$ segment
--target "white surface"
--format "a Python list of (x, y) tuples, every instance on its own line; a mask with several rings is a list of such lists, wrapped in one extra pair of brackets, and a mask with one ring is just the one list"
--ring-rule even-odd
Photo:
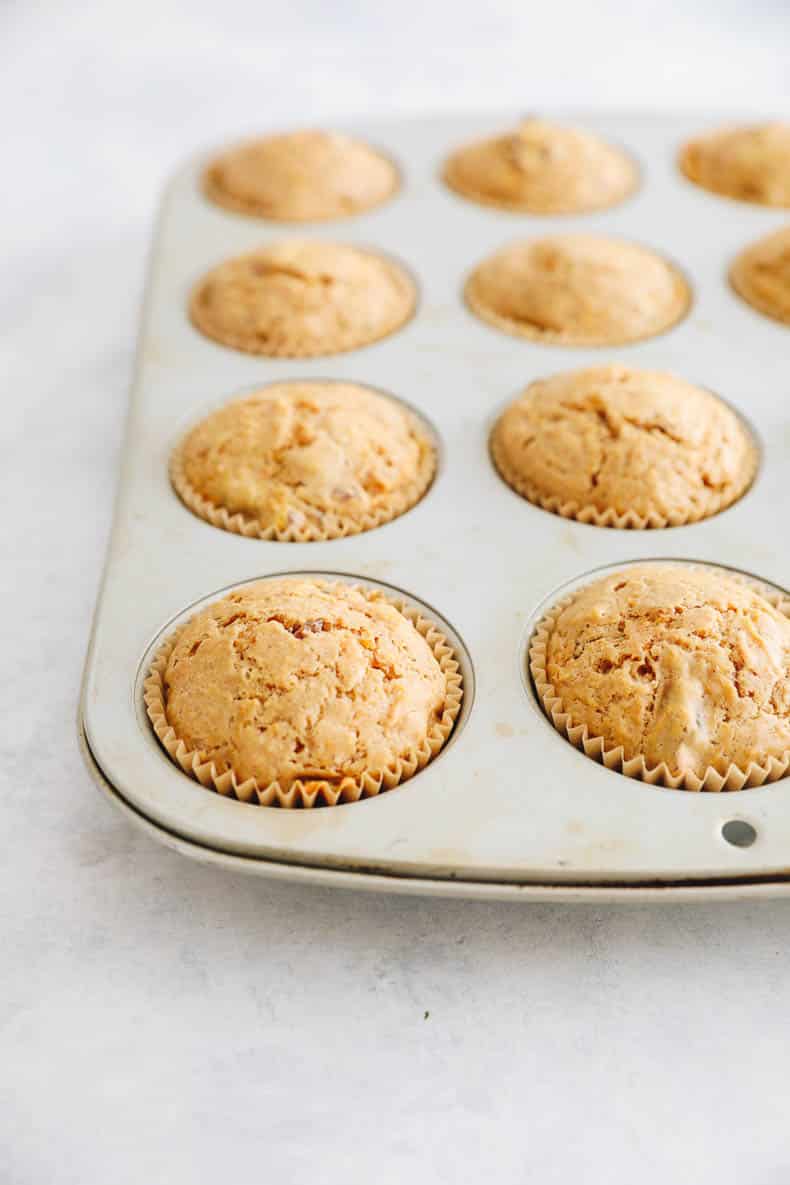
[[(602, 361), (602, 351), (527, 343), (494, 331), (469, 314), (460, 295), (465, 272), (525, 228), (568, 232), (569, 218), (522, 220), (456, 199), (436, 182), (447, 147), (513, 124), (514, 111), (489, 116), (355, 123), (356, 134), (385, 147), (404, 168), (398, 199), (343, 226), (302, 231), (384, 249), (414, 270), (419, 290), (418, 313), (402, 330), (365, 349), (318, 360), (265, 359), (222, 348), (194, 331), (185, 313), (185, 298), (197, 280), (220, 260), (249, 250), (283, 229), (227, 214), (203, 200), (198, 187), (205, 160), (191, 160), (171, 183), (158, 224), (122, 469), (124, 476), (85, 685), (84, 720), (92, 752), (110, 782), (137, 809), (177, 834), (216, 849), (313, 866), (374, 867), (385, 872), (457, 877), (457, 892), (468, 892), (467, 880), (604, 881), (782, 876), (790, 863), (790, 798), (784, 781), (736, 795), (685, 794), (640, 783), (593, 763), (556, 733), (525, 686), (527, 639), (545, 608), (601, 567), (663, 556), (734, 565), (790, 589), (790, 555), (776, 545), (775, 515), (789, 510), (790, 436), (785, 405), (771, 385), (754, 383), (754, 357), (766, 374), (781, 371), (787, 355), (787, 329), (746, 309), (724, 280), (726, 260), (776, 223), (775, 213), (732, 202), (715, 202), (678, 176), (676, 148), (692, 127), (687, 117), (587, 116), (593, 130), (635, 153), (644, 177), (640, 191), (624, 206), (571, 222), (575, 227), (645, 242), (683, 264), (693, 289), (693, 306), (680, 324), (657, 338), (620, 347), (613, 355), (634, 365), (667, 368), (712, 388), (747, 416), (762, 447), (762, 466), (751, 491), (726, 513), (670, 532), (600, 530), (531, 508), (499, 479), (487, 454), (491, 422), (507, 400), (540, 375)], [(264, 810), (203, 791), (168, 759), (147, 723), (142, 683), (163, 637), (227, 586), (288, 570), (344, 573), (380, 582), (421, 602), (419, 609), (466, 643), (465, 704), (450, 744), (411, 783), (371, 801), (320, 812)], [(306, 377), (353, 379), (410, 399), (434, 427), (442, 445), (435, 485), (413, 511), (375, 531), (318, 544), (269, 544), (214, 529), (186, 510), (167, 480), (168, 457), (175, 441), (211, 408), (262, 383)], [(756, 826), (757, 840), (746, 850), (722, 839), (722, 824), (736, 816)]]
[[(21, 2), (0, 8), (0, 84), (4, 153), (0, 364), (11, 430), (3, 445), (4, 664), (0, 1015), (0, 1180), (15, 1185), (266, 1183), (333, 1185), (479, 1182), (611, 1182), (784, 1185), (790, 1175), (786, 1054), (789, 903), (656, 910), (504, 906), (385, 898), (258, 883), (190, 864), (140, 836), (101, 802), (76, 752), (74, 717), (80, 670), (107, 532), (144, 261), (159, 184), (186, 150), (257, 122), (450, 106), (637, 102), (787, 108), (786, 9), (781, 3), (662, 6), (621, 4), (481, 5), (474, 19), (449, 2), (395, 6), (214, 4), (42, 5)], [(316, 48), (310, 56), (293, 50), (306, 29)]]

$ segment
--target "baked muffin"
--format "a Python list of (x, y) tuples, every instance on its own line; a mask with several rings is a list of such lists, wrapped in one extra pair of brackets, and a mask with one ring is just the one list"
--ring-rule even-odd
[(203, 180), (204, 192), (215, 203), (230, 210), (273, 220), (298, 222), (336, 219), (360, 213), (377, 206), (392, 196), (398, 185), (398, 172), (391, 161), (364, 143), (342, 134), (317, 130), (304, 130), (255, 139), (231, 148), (214, 159), (206, 169)]
[(452, 650), (437, 628), (409, 607), (393, 603), (377, 590), (312, 578), (284, 577), (260, 581), (226, 594), (183, 625), (158, 652), (144, 686), (147, 711), (157, 736), (175, 762), (209, 789), (264, 805), (309, 806), (357, 800), (394, 787), (428, 763), (446, 743), (461, 705), (461, 679)]
[(185, 438), (171, 457), (171, 481), (182, 500), (194, 512), (216, 526), (248, 536), (285, 541), (324, 540), (365, 531), (397, 517), (419, 501), (431, 483), (436, 469), (436, 449), (424, 426), (403, 405), (371, 389), (342, 381), (279, 382), (228, 404), (203, 419)]
[(737, 256), (730, 269), (729, 277), (733, 288), (745, 301), (764, 314), (786, 324), (790, 324), (790, 225), (760, 239)]
[(502, 477), (515, 491), (544, 509), (594, 525), (637, 528), (674, 526), (697, 521), (716, 513), (740, 498), (753, 479), (757, 461), (755, 445), (738, 416), (711, 393), (666, 373), (610, 365), (562, 373), (532, 383), (501, 415), (491, 435), (491, 454)]
[(540, 214), (584, 213), (616, 205), (632, 193), (638, 183), (638, 173), (634, 163), (626, 153), (589, 132), (531, 117), (521, 122), (515, 131), (464, 146), (450, 156), (445, 165), (443, 176), (446, 184), (462, 196), (479, 203), (513, 211)]
[(404, 270), (389, 258), (347, 245), (308, 240), (285, 240), (222, 263), (207, 274), (194, 291), (190, 306), (191, 320), (202, 333), (220, 343), (248, 353), (290, 357), (329, 355), (361, 347), (393, 333), (413, 314), (416, 298), (414, 285)]
[(554, 725), (586, 753), (629, 775), (675, 787), (697, 790), (740, 789), (784, 776), (790, 764), (790, 622), (778, 597), (723, 570), (686, 564), (653, 563), (630, 567), (599, 579), (554, 606), (538, 626), (530, 650), (531, 671), (539, 697)]
[(690, 289), (677, 269), (651, 250), (627, 241), (579, 234), (549, 236), (508, 245), (481, 263), (470, 275), (465, 288), (466, 301), (473, 312), (485, 321), (508, 333), (552, 344), (588, 346), (621, 344), (650, 337), (666, 330), (684, 316), (690, 304)]
[(775, 122), (748, 126), (727, 127), (691, 140), (683, 148), (680, 155), (680, 168), (689, 180), (713, 193), (744, 201), (775, 207), (790, 207), (790, 123)]

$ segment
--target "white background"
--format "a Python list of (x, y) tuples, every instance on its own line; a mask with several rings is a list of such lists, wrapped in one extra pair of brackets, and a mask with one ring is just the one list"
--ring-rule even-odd
[(0, 1181), (5, 1185), (215, 1185), (302, 1185), (608, 1182), (783, 1185), (790, 1180), (790, 1091), (787, 1056), (790, 902), (722, 907), (609, 908), (487, 905), (334, 893), (237, 878), (185, 862), (136, 833), (97, 796), (75, 748), (75, 716), (80, 672), (108, 529), (147, 247), (160, 186), (191, 149), (258, 127), (450, 108), (655, 107), (788, 114), (790, 11), (785, 3), (504, 2), (239, 2), (32, 3), (0, 3), (0, 250), (0, 377), (2, 381), (3, 707), (0, 716)]

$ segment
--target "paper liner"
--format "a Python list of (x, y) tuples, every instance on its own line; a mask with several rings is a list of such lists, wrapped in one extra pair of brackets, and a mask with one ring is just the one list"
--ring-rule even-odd
[(322, 512), (323, 519), (321, 527), (309, 521), (298, 527), (291, 526), (283, 528), (263, 526), (260, 521), (241, 512), (233, 512), (206, 499), (188, 480), (184, 466), (184, 447), (186, 442), (182, 441), (171, 454), (169, 469), (170, 478), (175, 491), (189, 510), (215, 527), (251, 538), (282, 542), (310, 542), (327, 541), (365, 532), (390, 522), (414, 507), (426, 494), (435, 478), (437, 463), (434, 445), (423, 456), (417, 477), (393, 494), (389, 502), (358, 519), (343, 515), (340, 511)]
[(382, 600), (399, 610), (427, 641), (445, 677), (446, 697), (442, 717), (431, 728), (420, 748), (410, 752), (383, 770), (365, 772), (360, 776), (348, 776), (335, 783), (324, 780), (297, 780), (285, 788), (276, 781), (261, 787), (253, 777), (240, 782), (232, 769), (221, 771), (198, 750), (191, 750), (177, 735), (166, 716), (164, 676), (169, 658), (181, 632), (189, 622), (184, 623), (157, 649), (144, 682), (144, 700), (148, 717), (158, 739), (169, 756), (184, 772), (220, 795), (263, 806), (290, 808), (311, 808), (317, 805), (333, 806), (375, 796), (395, 787), (413, 776), (437, 755), (449, 738), (461, 708), (463, 697), (463, 678), (452, 646), (436, 625), (407, 603), (365, 586), (351, 585), (371, 600)]
[(216, 178), (215, 170), (222, 158), (223, 153), (214, 158), (204, 170), (201, 180), (201, 188), (206, 198), (219, 207), (248, 216), (286, 224), (304, 224), (335, 221), (355, 216), (377, 208), (391, 199), (401, 186), (399, 171), (393, 162), (378, 150), (370, 149), (390, 166), (391, 177), (389, 187), (372, 201), (363, 202), (345, 210), (336, 210), (323, 214), (300, 215), (273, 211), (270, 207), (251, 199), (245, 199), (228, 191)]
[[(400, 306), (396, 314), (373, 333), (362, 334), (350, 324), (323, 343), (310, 343), (300, 338), (298, 328), (292, 329), (282, 326), (272, 326), (265, 342), (249, 334), (223, 330), (217, 327), (202, 307), (201, 300), (204, 289), (211, 282), (215, 268), (207, 273), (194, 288), (189, 300), (188, 310), (190, 319), (195, 328), (205, 336), (221, 345), (258, 356), (294, 358), (326, 357), (360, 348), (386, 338), (404, 326), (415, 315), (417, 300), (415, 285), (404, 270), (393, 261), (377, 253), (376, 258), (385, 263), (400, 294)], [(367, 251), (370, 256), (375, 252)]]
[[(691, 771), (673, 774), (665, 762), (650, 767), (642, 754), (626, 759), (622, 745), (607, 749), (604, 737), (591, 735), (587, 725), (575, 723), (549, 679), (547, 671), (547, 649), (550, 636), (559, 616), (584, 589), (579, 588), (553, 605), (536, 624), (529, 645), (529, 668), (535, 690), (546, 714), (558, 732), (589, 757), (610, 769), (649, 784), (690, 791), (722, 792), (756, 787), (783, 778), (790, 769), (790, 749), (778, 757), (769, 757), (764, 765), (753, 761), (745, 771), (732, 762), (723, 774), (709, 766), (701, 778)], [(776, 608), (790, 618), (790, 600), (778, 592), (739, 573), (724, 570), (727, 576), (751, 586)]]
[(675, 300), (672, 311), (661, 323), (645, 332), (630, 334), (589, 335), (577, 334), (571, 331), (541, 329), (528, 322), (506, 317), (498, 313), (478, 298), (475, 291), (477, 274), (477, 267), (471, 274), (465, 283), (463, 295), (468, 308), (481, 320), (511, 335), (546, 344), (576, 347), (616, 347), (650, 339), (664, 334), (685, 318), (691, 306), (692, 298), (690, 286), (678, 269), (662, 256), (663, 261), (672, 273), (675, 283)]
[(753, 483), (757, 470), (757, 455), (753, 444), (747, 435), (751, 452), (752, 462), (748, 480), (731, 497), (711, 491), (707, 505), (700, 510), (689, 506), (684, 514), (664, 515), (652, 509), (644, 516), (631, 509), (620, 513), (612, 507), (603, 510), (591, 504), (581, 504), (573, 500), (564, 500), (557, 495), (545, 495), (510, 464), (499, 441), (496, 424), (489, 438), (491, 457), (499, 474), (508, 485), (532, 504), (565, 518), (600, 527), (637, 530), (665, 528), (686, 525), (704, 520), (730, 507), (742, 498)]

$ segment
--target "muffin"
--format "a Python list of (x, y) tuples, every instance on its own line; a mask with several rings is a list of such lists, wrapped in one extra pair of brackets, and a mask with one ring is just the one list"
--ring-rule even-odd
[(675, 526), (696, 521), (717, 513), (740, 498), (752, 481), (758, 460), (754, 443), (737, 415), (711, 393), (666, 373), (610, 365), (562, 373), (532, 383), (504, 412), (492, 430), (491, 453), (500, 475), (517, 493), (546, 510), (598, 526), (645, 528)]
[(395, 332), (414, 312), (416, 298), (414, 285), (404, 270), (389, 258), (350, 246), (309, 240), (285, 240), (222, 263), (207, 274), (194, 291), (189, 309), (192, 321), (202, 333), (220, 343), (248, 353), (289, 357), (307, 357), (336, 354), (363, 346)]
[(171, 460), (171, 479), (178, 494), (192, 511), (214, 525), (247, 536), (284, 541), (324, 540), (362, 532), (394, 519), (418, 502), (432, 481), (436, 466), (436, 451), (430, 436), (417, 418), (398, 402), (366, 387), (335, 381), (278, 382), (226, 405), (202, 420), (177, 447)]
[(790, 123), (774, 122), (757, 125), (725, 128), (701, 136), (687, 143), (682, 149), (679, 160), (681, 170), (689, 180), (713, 193), (740, 200), (772, 207), (790, 207)]
[(736, 257), (730, 269), (729, 276), (731, 284), (738, 295), (760, 312), (785, 324), (790, 324), (790, 225), (759, 240)]
[(392, 162), (363, 142), (341, 134), (317, 130), (303, 130), (259, 138), (233, 147), (213, 160), (204, 173), (203, 186), (206, 196), (218, 205), (236, 212), (281, 221), (299, 222), (337, 219), (366, 211), (387, 200), (398, 187), (398, 173)]
[(204, 786), (240, 800), (274, 806), (307, 807), (354, 801), (390, 789), (426, 765), (446, 743), (461, 706), (462, 681), (452, 649), (437, 628), (411, 608), (368, 588), (304, 577), (283, 577), (256, 582), (229, 593), (195, 615), (160, 647), (145, 683), (145, 703), (154, 731), (172, 759)]
[(790, 605), (765, 589), (721, 569), (683, 564), (652, 563), (630, 567), (603, 577), (555, 605), (537, 626), (530, 649), (530, 666), (536, 690), (551, 721), (575, 745), (613, 769), (649, 782), (693, 790), (735, 790), (784, 777), (790, 765), (790, 621), (785, 612)]
[(444, 166), (444, 182), (459, 195), (479, 203), (513, 211), (540, 214), (584, 213), (617, 205), (632, 193), (638, 183), (638, 173), (633, 161), (622, 151), (591, 133), (535, 118), (523, 120), (513, 132), (466, 145), (450, 156)]
[(469, 307), (481, 319), (508, 333), (551, 344), (587, 346), (624, 344), (660, 334), (684, 316), (690, 304), (690, 290), (680, 273), (658, 254), (631, 242), (588, 235), (554, 235), (509, 245), (482, 262), (467, 280), (465, 295)]

